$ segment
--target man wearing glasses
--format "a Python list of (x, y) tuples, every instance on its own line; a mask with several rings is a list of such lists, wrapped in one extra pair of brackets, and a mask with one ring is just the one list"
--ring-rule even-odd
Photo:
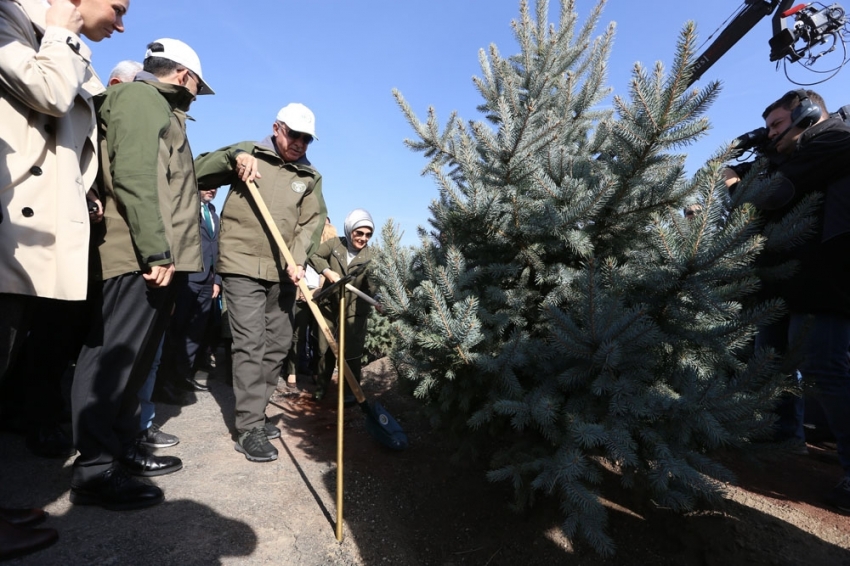
[(163, 493), (158, 487), (130, 479), (125, 474), (148, 477), (175, 472), (183, 467), (179, 457), (155, 455), (139, 442), (139, 390), (147, 378), (174, 302), (175, 286), (172, 281), (202, 269), (200, 234), (197, 216), (200, 205), (191, 152), (185, 130), (186, 111), (197, 95), (214, 93), (203, 80), (199, 57), (189, 46), (179, 40), (163, 38), (148, 45), (142, 70), (133, 81), (109, 87), (97, 106), (101, 145), (102, 198), (104, 205), (103, 231), (94, 235), (93, 277), (102, 280), (90, 290), (90, 298), (99, 310), (78, 360), (72, 388), (72, 418), (75, 443), (80, 454), (74, 464), (70, 497), (73, 504), (97, 505), (116, 510), (146, 507), (163, 501)]
[[(303, 277), (306, 258), (317, 247), (327, 212), (323, 197), (321, 176), (306, 158), (307, 148), (316, 137), (314, 115), (305, 105), (292, 103), (281, 109), (272, 125), (272, 135), (259, 142), (241, 142), (198, 157), (195, 163), (199, 186), (203, 189), (231, 185), (222, 210), (217, 271), (222, 277), (223, 293), (233, 339), (232, 352), (232, 369), (235, 403), (236, 449), (250, 461), (264, 462), (276, 460), (279, 452), (268, 440), (280, 437), (280, 430), (266, 419), (265, 409), (276, 387), (281, 368), (290, 347), (293, 333), (292, 322), (297, 282)], [(261, 195), (293, 255), (296, 265), (286, 265), (257, 214), (245, 183), (256, 180)]]

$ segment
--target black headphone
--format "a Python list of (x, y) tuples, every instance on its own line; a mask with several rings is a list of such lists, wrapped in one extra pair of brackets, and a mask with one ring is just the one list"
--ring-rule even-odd
[(791, 127), (799, 127), (803, 129), (810, 127), (819, 121), (822, 115), (821, 109), (809, 99), (807, 92), (803, 89), (793, 91), (789, 91), (785, 96), (795, 93), (799, 100), (799, 105), (794, 108), (791, 113)]

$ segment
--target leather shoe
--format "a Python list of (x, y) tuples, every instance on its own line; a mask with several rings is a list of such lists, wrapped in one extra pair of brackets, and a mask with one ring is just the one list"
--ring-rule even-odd
[(66, 459), (76, 454), (77, 452), (69, 435), (62, 426), (58, 424), (41, 426), (36, 430), (27, 435), (26, 442), (27, 449), (34, 455), (45, 458), (57, 458)]
[(55, 529), (47, 528), (32, 529), (28, 528), (20, 528), (8, 522), (0, 520), (0, 561), (24, 555), (47, 547), (56, 542), (58, 538), (58, 533)]
[(76, 485), (72, 484), (70, 495), (70, 502), (76, 505), (96, 505), (111, 510), (126, 510), (137, 509), (152, 506), (160, 503), (165, 499), (162, 490), (156, 486), (145, 483), (132, 477), (122, 468), (118, 466), (113, 467), (89, 480)]
[(152, 400), (156, 402), (172, 405), (183, 406), (191, 404), (187, 392), (170, 387), (163, 387), (163, 388), (155, 390), (152, 396)]
[(31, 526), (38, 524), (46, 519), (47, 513), (41, 509), (36, 508), (30, 509), (12, 509), (0, 508), (0, 521), (4, 521), (18, 527)]
[(210, 391), (210, 387), (205, 383), (199, 381), (194, 378), (189, 378), (185, 380), (184, 385), (189, 391), (206, 392)]
[(119, 460), (126, 470), (133, 475), (145, 477), (150, 477), (168, 474), (182, 469), (182, 461), (178, 458), (174, 456), (157, 456), (152, 454), (149, 449), (137, 441), (130, 445)]

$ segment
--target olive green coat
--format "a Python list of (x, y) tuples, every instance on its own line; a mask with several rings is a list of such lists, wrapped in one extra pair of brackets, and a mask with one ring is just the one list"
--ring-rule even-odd
[(284, 162), (268, 138), (261, 143), (244, 142), (198, 156), (195, 163), (201, 188), (215, 188), (227, 184), (231, 186), (220, 215), (219, 256), (216, 265), (217, 272), (222, 275), (239, 275), (272, 282), (286, 280), (285, 263), (274, 241), (265, 228), (255, 209), (249, 192), (234, 170), (236, 156), (242, 152), (249, 152), (258, 159), (258, 170), (261, 176), (256, 182), (258, 189), (297, 265), (305, 265), (309, 253), (317, 246), (327, 213), (322, 193), (321, 175), (305, 159), (290, 163)]
[(95, 276), (100, 275), (105, 279), (136, 271), (147, 272), (151, 266), (174, 264), (176, 271), (195, 272), (202, 270), (200, 235), (198, 216), (200, 204), (192, 156), (185, 129), (186, 114), (182, 109), (187, 107), (193, 97), (187, 89), (181, 86), (155, 81), (140, 81), (113, 85), (96, 101), (101, 139), (102, 180), (100, 184), (104, 208), (104, 226), (95, 242), (99, 251), (100, 270), (95, 269)]
[[(320, 274), (327, 268), (344, 277), (354, 269), (370, 261), (373, 256), (373, 249), (368, 246), (364, 248), (348, 263), (347, 257), (348, 251), (345, 237), (330, 239), (321, 244), (318, 249), (310, 258), (309, 263)], [(350, 291), (346, 291), (345, 359), (360, 359), (363, 355), (368, 321), (371, 311), (374, 307)], [(333, 332), (336, 336), (339, 318), (339, 295), (337, 293), (321, 302), (320, 307)], [(349, 283), (373, 298), (378, 291), (377, 286), (370, 280), (368, 267), (363, 270)], [(323, 334), (319, 332), (319, 350), (323, 353), (327, 351), (328, 345)], [(325, 287), (330, 286), (330, 282), (326, 280)]]

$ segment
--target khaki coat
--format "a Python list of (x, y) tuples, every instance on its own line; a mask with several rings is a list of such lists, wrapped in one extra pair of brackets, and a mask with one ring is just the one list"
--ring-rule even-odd
[[(349, 263), (346, 239), (342, 237), (323, 242), (309, 260), (309, 264), (320, 274), (327, 268), (344, 277), (359, 267), (369, 263), (373, 257), (373, 248), (368, 246), (362, 249)], [(346, 290), (345, 359), (358, 359), (363, 356), (369, 316), (374, 307), (350, 291)], [(339, 297), (337, 292), (333, 295), (321, 301), (320, 308), (333, 334), (338, 336), (339, 308)], [(371, 279), (368, 266), (357, 275), (353, 278), (350, 284), (373, 298), (379, 290)], [(329, 346), (324, 334), (319, 332), (319, 350), (323, 356)], [(332, 285), (326, 278), (324, 288)]]
[(249, 152), (257, 158), (258, 170), (262, 176), (257, 182), (259, 193), (270, 212), (297, 265), (305, 266), (308, 255), (317, 247), (328, 211), (322, 194), (322, 177), (305, 158), (297, 162), (284, 162), (275, 150), (270, 137), (261, 143), (244, 142), (198, 156), (195, 163), (199, 187), (212, 188), (227, 184), (231, 185), (221, 212), (221, 229), (219, 235), (219, 254), (216, 264), (217, 272), (222, 275), (238, 275), (271, 282), (288, 281), (285, 271), (286, 265), (276, 245), (261, 221), (245, 184), (238, 179), (233, 167), (239, 152)]
[(88, 252), (90, 227), (85, 194), (95, 182), (97, 171), (95, 118), (92, 97), (105, 89), (91, 66), (91, 51), (76, 34), (59, 27), (45, 28), (45, 9), (41, 0), (0, 0), (0, 292), (67, 300), (82, 300), (86, 298)]

